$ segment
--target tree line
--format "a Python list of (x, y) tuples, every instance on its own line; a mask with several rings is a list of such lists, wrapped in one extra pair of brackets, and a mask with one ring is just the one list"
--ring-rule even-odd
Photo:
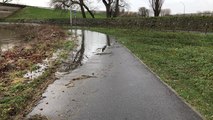
[[(52, 6), (56, 7), (54, 8), (63, 9), (67, 9), (71, 6), (76, 8), (80, 8), (82, 15), (83, 18), (86, 18), (85, 9), (88, 11), (92, 18), (94, 18), (94, 14), (90, 8), (89, 6), (91, 1), (89, 0), (52, 0)], [(104, 4), (106, 11), (106, 16), (107, 18), (116, 17), (118, 16), (121, 10), (122, 9), (128, 6), (128, 3), (124, 0), (97, 0), (98, 2), (102, 2)]]

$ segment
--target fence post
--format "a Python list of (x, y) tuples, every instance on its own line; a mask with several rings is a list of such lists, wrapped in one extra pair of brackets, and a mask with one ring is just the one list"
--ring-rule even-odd
[[(160, 31), (162, 30), (162, 26), (160, 21), (159, 23), (159, 27)], [(164, 29), (164, 28), (163, 27), (163, 29)]]
[(176, 30), (176, 26), (175, 22), (172, 23), (173, 25), (172, 24), (173, 28), (173, 32), (177, 31)]
[(190, 21), (188, 24), (188, 32), (190, 32)]
[(208, 23), (206, 23), (205, 26), (205, 34), (207, 34), (208, 30)]

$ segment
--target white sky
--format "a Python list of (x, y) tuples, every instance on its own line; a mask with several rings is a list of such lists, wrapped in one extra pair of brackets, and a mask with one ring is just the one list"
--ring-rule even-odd
[[(184, 6), (185, 4), (186, 13), (194, 13), (200, 11), (213, 11), (213, 0), (165, 0), (165, 2), (163, 6), (163, 8), (170, 8), (172, 12), (172, 14), (181, 13), (185, 12), (184, 11)], [(48, 7), (50, 3), (50, 0), (14, 0), (14, 3), (19, 3), (28, 5), (37, 6)], [(145, 6), (143, 7), (149, 8), (149, 0), (128, 0), (128, 1), (130, 5), (131, 6), (130, 11), (138, 11), (139, 7)], [(97, 8), (99, 9), (97, 10), (104, 10), (104, 7), (102, 3), (97, 3), (97, 0), (92, 0), (90, 1), (94, 1), (93, 6)]]

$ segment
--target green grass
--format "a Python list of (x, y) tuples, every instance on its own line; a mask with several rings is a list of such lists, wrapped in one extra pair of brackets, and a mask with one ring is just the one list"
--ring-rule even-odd
[(155, 72), (169, 85), (183, 98), (190, 104), (196, 108), (203, 116), (209, 120), (213, 120), (213, 53), (213, 35), (207, 35), (191, 33), (177, 32), (176, 33), (170, 32), (163, 32), (151, 30), (131, 29), (120, 29), (116, 28), (112, 29), (102, 28), (89, 28), (96, 31), (97, 31), (106, 33), (115, 37), (124, 45), (129, 48), (132, 52), (142, 60)]
[(48, 19), (53, 18), (51, 19), (58, 18), (69, 18), (69, 13), (65, 11), (59, 10), (46, 9), (33, 7), (27, 7), (19, 11), (13, 15), (8, 18), (13, 19)]
[[(9, 19), (42, 19), (40, 20), (45, 19), (68, 19), (70, 18), (70, 14), (69, 11), (59, 10), (47, 9), (43, 8), (31, 7), (27, 7), (19, 11), (13, 15), (8, 18)], [(105, 16), (105, 14), (101, 13), (99, 14), (95, 14), (95, 17), (98, 18), (104, 18)], [(81, 12), (77, 12), (76, 15), (77, 18), (82, 18)], [(91, 17), (87, 11), (86, 14), (87, 18), (91, 18)], [(73, 17), (74, 19), (74, 15), (73, 13)]]

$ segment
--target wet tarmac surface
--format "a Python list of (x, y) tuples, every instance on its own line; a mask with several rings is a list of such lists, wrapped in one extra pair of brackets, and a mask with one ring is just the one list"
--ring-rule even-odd
[[(62, 77), (49, 86), (43, 96), (43, 98), (28, 116), (39, 114), (46, 116), (49, 120), (201, 120), (202, 118), (182, 101), (166, 86), (154, 75), (137, 59), (125, 48), (118, 43), (111, 39), (111, 45), (110, 47), (107, 41), (107, 36), (95, 40), (101, 42), (101, 52), (95, 53), (98, 48), (90, 49), (91, 56), (84, 57), (88, 59), (79, 67), (70, 73)], [(90, 37), (91, 39), (84, 38), (84, 43), (92, 44), (93, 37)]]

